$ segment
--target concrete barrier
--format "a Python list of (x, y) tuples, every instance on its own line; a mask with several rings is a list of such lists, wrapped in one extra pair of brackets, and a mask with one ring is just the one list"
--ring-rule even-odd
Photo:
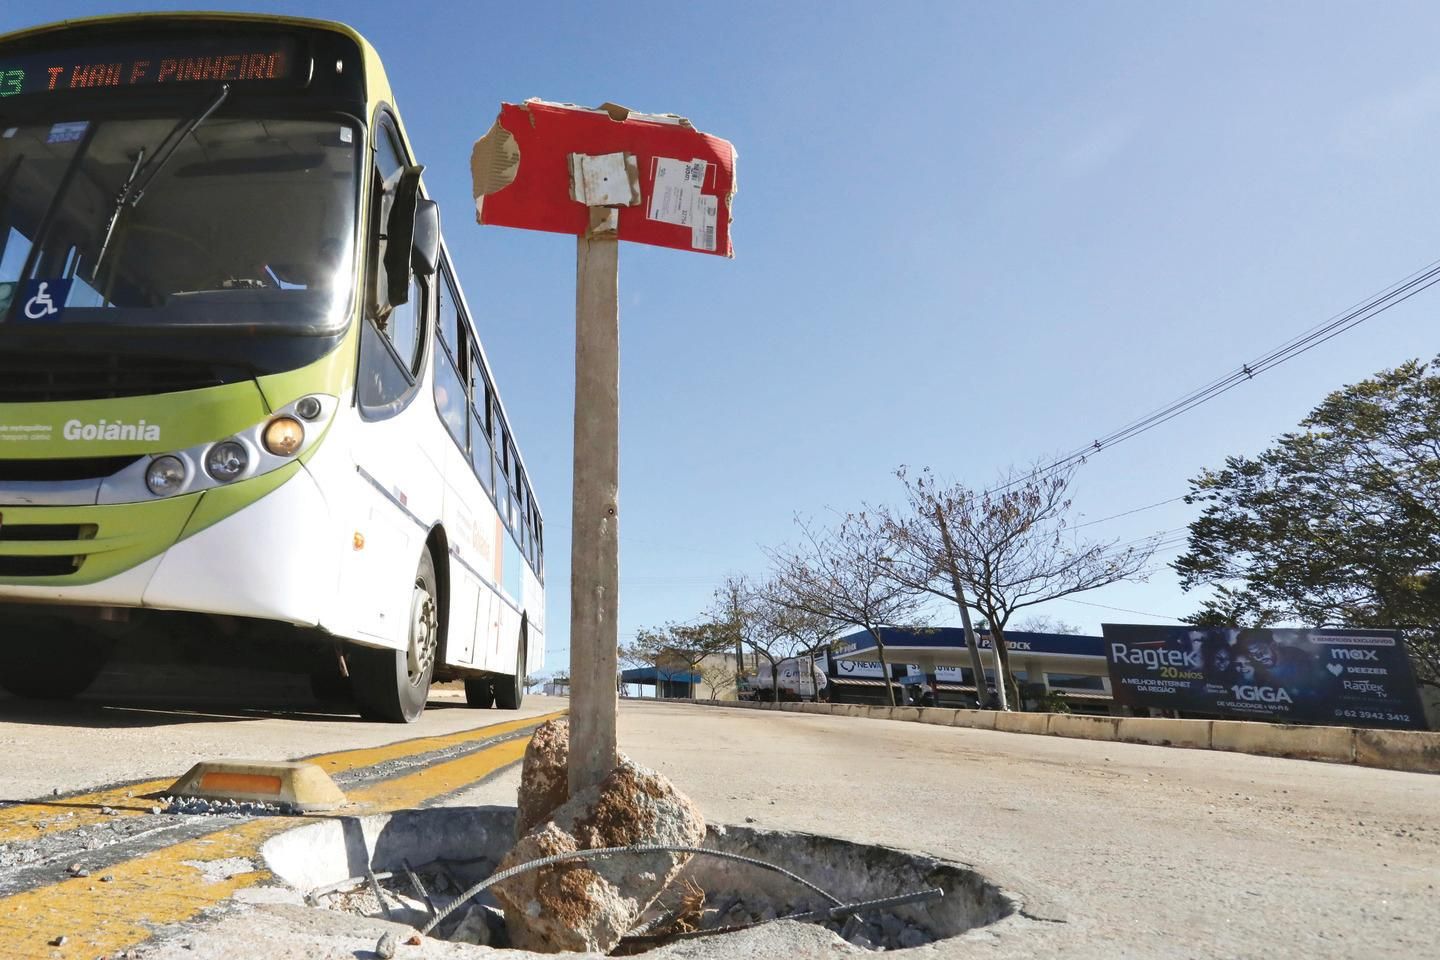
[(1116, 740), (1118, 736), (1117, 730), (1119, 718), (1106, 716), (1064, 714), (1052, 714), (1046, 731), (1051, 735), (1064, 737), (1108, 741)]
[(1432, 772), (1440, 772), (1440, 733), (1435, 732), (1370, 729), (1355, 729), (1354, 734), (1355, 762), (1362, 765), (1397, 770)]
[(1440, 774), (1440, 732), (1410, 731), (1274, 724), (1250, 721), (1204, 720), (986, 711), (965, 709), (874, 706), (862, 704), (788, 703), (695, 700), (683, 702), (714, 706), (897, 720), (1005, 732), (1052, 735), (1073, 738), (1219, 750), (1285, 758), (1347, 763), (1394, 770)]
[(1053, 715), (1044, 713), (996, 712), (994, 730), (1002, 732), (1037, 734), (1042, 735), (1047, 733), (1049, 722)]
[(949, 726), (954, 726), (954, 716), (958, 711), (952, 708), (934, 707), (920, 707), (919, 722), (936, 725)]
[(995, 730), (995, 721), (997, 714), (993, 711), (959, 709), (954, 711), (952, 726), (978, 729)]
[(1202, 720), (1136, 717), (1120, 717), (1117, 726), (1117, 739), (1124, 742), (1206, 749), (1211, 749), (1212, 721)]
[(1244, 721), (1213, 721), (1210, 744), (1213, 749), (1280, 757), (1350, 763), (1355, 759), (1355, 729), (1346, 727), (1296, 726)]

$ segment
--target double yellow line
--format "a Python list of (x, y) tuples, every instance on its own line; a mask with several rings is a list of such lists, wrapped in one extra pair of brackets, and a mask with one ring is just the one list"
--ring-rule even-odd
[[(247, 821), (203, 837), (182, 841), (97, 871), (110, 881), (94, 876), (67, 879), (0, 898), (0, 956), (46, 957), (58, 952), (51, 942), (61, 935), (67, 938), (60, 955), (90, 958), (126, 949), (150, 937), (157, 927), (185, 921), (231, 897), (237, 890), (267, 881), (271, 876), (257, 861), (255, 870), (227, 877), (206, 876), (202, 864), (232, 858), (257, 859), (260, 845), (271, 836), (297, 825), (295, 818), (271, 817)], [(525, 735), (348, 792), (348, 799), (360, 809), (346, 810), (342, 815), (382, 812), (414, 806), (464, 787), (520, 760), (530, 737)], [(16, 839), (29, 839), (111, 818), (148, 812), (151, 802), (135, 798), (166, 788), (172, 780), (141, 783), (69, 798), (54, 804), (29, 804), (0, 811), (0, 843), (16, 833)], [(562, 715), (563, 711), (442, 736), (426, 737), (378, 747), (327, 754), (311, 759), (333, 774), (515, 733)], [(39, 822), (34, 819), (40, 811), (53, 813), (55, 807), (74, 807), (75, 818)], [(99, 806), (112, 806), (116, 815), (99, 814)], [(26, 833), (25, 810), (31, 819)]]

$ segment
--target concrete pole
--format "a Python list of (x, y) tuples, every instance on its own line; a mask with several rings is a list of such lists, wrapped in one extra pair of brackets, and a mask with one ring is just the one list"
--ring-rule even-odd
[[(571, 585), (571, 683), (569, 786), (571, 796), (598, 784), (615, 766), (617, 758), (616, 730), (618, 649), (618, 471), (619, 387), (618, 240), (613, 231), (601, 232), (595, 228), (577, 240), (576, 350)], [(596, 224), (596, 208), (592, 208), (592, 224)]]
[(955, 552), (943, 510), (936, 502), (934, 508), (936, 518), (943, 537), (955, 599), (960, 611), (964, 632), (971, 656), (978, 703), (981, 708), (987, 708), (993, 701), (1003, 711), (1008, 711), (1009, 706), (998, 652), (995, 658), (996, 696), (992, 701), (986, 690), (984, 668), (964, 591), (954, 559)]

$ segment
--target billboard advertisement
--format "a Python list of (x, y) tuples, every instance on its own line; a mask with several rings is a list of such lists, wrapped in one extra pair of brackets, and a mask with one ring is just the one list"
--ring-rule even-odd
[(1346, 629), (1255, 629), (1103, 624), (1105, 648), (1115, 702), (1131, 707), (1167, 709), (1247, 719), (1358, 726), (1425, 729), (1426, 724), (1405, 643), (1397, 631)]

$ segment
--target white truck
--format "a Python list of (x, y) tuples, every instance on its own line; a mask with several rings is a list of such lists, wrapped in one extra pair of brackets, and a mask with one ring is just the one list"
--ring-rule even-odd
[[(828, 680), (818, 661), (811, 667), (809, 657), (782, 659), (778, 664), (780, 698), (793, 700), (800, 699), (809, 700), (816, 699), (817, 692), (826, 690)], [(769, 661), (760, 660), (755, 675), (742, 680), (740, 691), (743, 698), (748, 699), (769, 700), (774, 698), (774, 672)]]

